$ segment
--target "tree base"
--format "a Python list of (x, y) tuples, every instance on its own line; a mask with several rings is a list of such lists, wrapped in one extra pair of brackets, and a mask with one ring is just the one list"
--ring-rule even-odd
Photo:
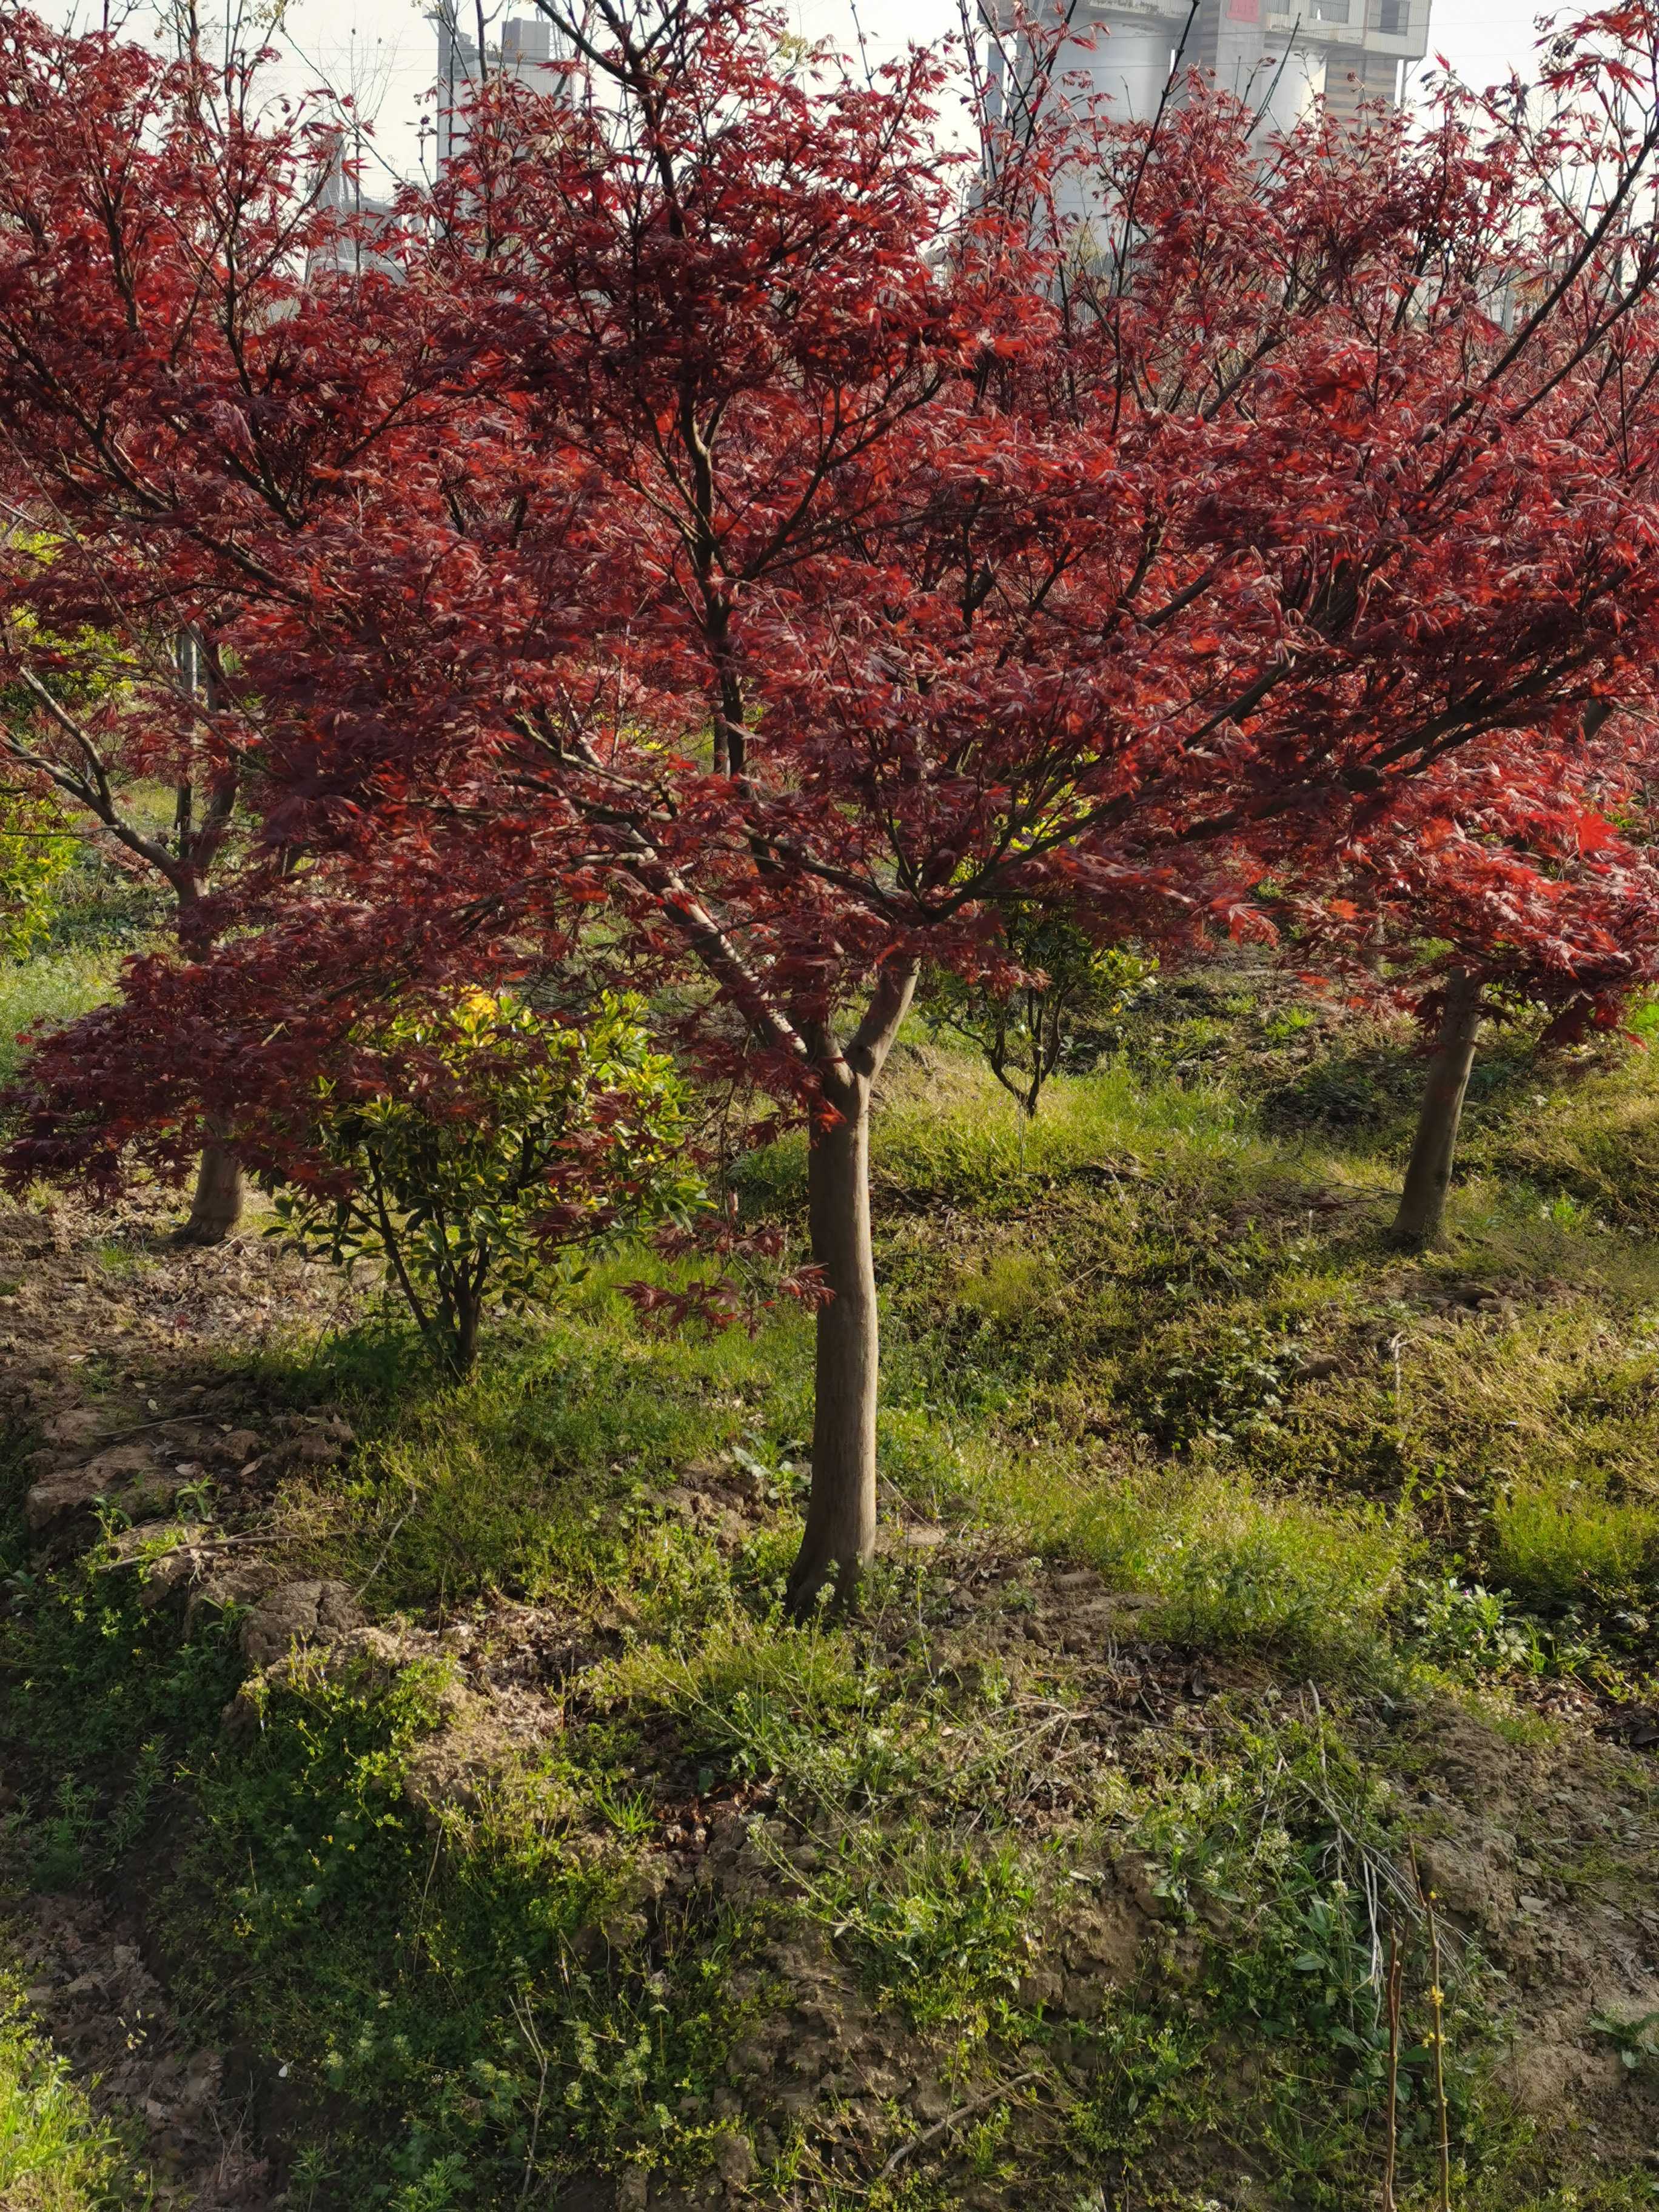
[(173, 1231), (170, 1241), (176, 1246), (190, 1248), (211, 1248), (224, 1243), (236, 1225), (234, 1219), (222, 1223), (198, 1222), (193, 1217)]
[(805, 1544), (793, 1564), (786, 1588), (785, 1609), (789, 1619), (799, 1626), (817, 1614), (823, 1592), (833, 1586), (824, 1613), (832, 1620), (842, 1620), (856, 1610), (864, 1565), (860, 1559), (842, 1560), (830, 1554), (814, 1552), (810, 1555)]
[(241, 1168), (234, 1156), (217, 1144), (209, 1143), (202, 1154), (190, 1218), (175, 1233), (173, 1242), (183, 1246), (211, 1247), (222, 1243), (237, 1226), (242, 1215), (244, 1196)]
[(1403, 1252), (1419, 1254), (1437, 1249), (1443, 1249), (1450, 1241), (1443, 1225), (1433, 1229), (1403, 1226), (1395, 1221), (1386, 1232), (1384, 1241), (1391, 1248)]

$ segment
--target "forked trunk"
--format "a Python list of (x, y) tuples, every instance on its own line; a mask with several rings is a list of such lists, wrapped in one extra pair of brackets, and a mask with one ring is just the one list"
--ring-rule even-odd
[(427, 1337), (439, 1363), (453, 1382), (465, 1382), (476, 1366), (483, 1297), (468, 1291), (441, 1304)]
[(798, 1619), (809, 1613), (820, 1591), (833, 1582), (837, 1606), (849, 1604), (874, 1548), (876, 1531), (876, 1423), (878, 1387), (878, 1318), (871, 1230), (869, 1149), (872, 1090), (912, 1000), (915, 966), (895, 962), (882, 972), (862, 1023), (843, 1054), (826, 1034), (817, 1040), (817, 1062), (825, 1102), (837, 1118), (812, 1131), (807, 1165), (811, 1254), (830, 1296), (817, 1313), (811, 1485), (802, 1543), (787, 1588), (787, 1609)]
[(244, 1200), (243, 1174), (240, 1163), (222, 1139), (229, 1134), (226, 1125), (211, 1116), (207, 1122), (208, 1137), (201, 1153), (190, 1217), (179, 1233), (179, 1243), (208, 1247), (220, 1243), (234, 1229), (241, 1216)]
[(833, 1578), (838, 1603), (849, 1601), (874, 1544), (876, 1524), (876, 1423), (878, 1373), (878, 1322), (870, 1219), (868, 1169), (869, 1083), (858, 1078), (836, 1101), (842, 1117), (832, 1127), (814, 1133), (809, 1153), (808, 1180), (811, 1253), (831, 1296), (817, 1315), (811, 1489), (803, 1541), (788, 1583), (787, 1607), (797, 1617), (809, 1609), (820, 1589)]
[(1482, 1015), (1480, 987), (1478, 979), (1467, 969), (1456, 969), (1449, 978), (1441, 1027), (1430, 1066), (1401, 1202), (1392, 1232), (1395, 1242), (1414, 1249), (1431, 1245), (1440, 1238), (1460, 1123)]

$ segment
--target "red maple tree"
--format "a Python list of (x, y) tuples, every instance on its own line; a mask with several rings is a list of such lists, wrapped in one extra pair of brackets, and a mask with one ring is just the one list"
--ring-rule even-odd
[[(122, 866), (160, 881), (171, 895), (178, 963), (198, 963), (293, 855), (266, 842), (251, 852), (241, 824), (250, 763), (269, 757), (246, 626), (308, 586), (301, 542), (351, 489), (350, 469), (375, 439), (413, 410), (425, 374), (418, 339), (389, 349), (357, 319), (348, 291), (311, 279), (340, 224), (320, 200), (333, 138), (307, 113), (264, 115), (257, 56), (212, 66), (196, 52), (171, 58), (106, 35), (68, 36), (15, 10), (0, 23), (0, 752), (17, 773), (95, 824)], [(82, 1103), (68, 1118), (88, 1140), (103, 1108), (104, 1150), (179, 1098), (173, 1150), (200, 1165), (186, 1239), (216, 1243), (240, 1215), (242, 1177), (227, 1110), (183, 1099), (177, 1068), (202, 1069), (211, 1008), (172, 1048), (133, 1064), (118, 1040), (103, 1054), (95, 1023), (79, 1034)], [(171, 787), (171, 821), (157, 817), (155, 784)], [(226, 884), (227, 863), (248, 860), (246, 884)], [(154, 1102), (122, 1113), (121, 1097), (148, 1088)], [(267, 803), (261, 828), (282, 836)]]
[[(257, 744), (270, 845), (305, 850), (373, 935), (452, 960), (464, 944), (562, 946), (580, 911), (597, 907), (638, 974), (704, 979), (687, 1040), (710, 1064), (736, 1061), (808, 1115), (811, 1246), (831, 1296), (819, 1315), (811, 1496), (791, 1601), (852, 1584), (874, 1543), (878, 1329), (867, 1176), (872, 1093), (927, 957), (969, 969), (997, 961), (1000, 903), (1048, 903), (1143, 938), (1267, 928), (1263, 881), (1339, 882), (1353, 841), (1476, 746), (1524, 781), (1537, 748), (1603, 697), (1649, 705), (1659, 552), (1650, 407), (1659, 246), (1641, 190), (1659, 144), (1659, 23), (1646, 5), (1587, 16), (1547, 61), (1556, 104), (1544, 125), (1450, 99), (1431, 130), (1382, 120), (1359, 139), (1311, 131), (1264, 156), (1243, 110), (1194, 84), (1150, 127), (1036, 115), (964, 189), (934, 130), (941, 64), (921, 53), (867, 82), (797, 58), (773, 15), (741, 0), (603, 0), (579, 19), (547, 0), (593, 96), (551, 100), (493, 86), (474, 105), (465, 163), (407, 210), (401, 281), (365, 276), (351, 321), (297, 301), (291, 322), (245, 325), (249, 396), (216, 393), (257, 452), (303, 447), (343, 348), (343, 388), (407, 391), (335, 465), (349, 497), (283, 501), (210, 424), (170, 416), (164, 439), (198, 471), (142, 526), (180, 544), (233, 601), (203, 611), (259, 702)], [(76, 431), (87, 513), (139, 518), (111, 451)], [(1083, 162), (1096, 215), (1083, 239), (1044, 213)], [(264, 372), (307, 330), (306, 389)], [(0, 405), (15, 375), (0, 263)]]
[(1393, 1236), (1416, 1249), (1440, 1238), (1462, 1115), (1483, 1021), (1542, 1007), (1552, 1015), (1541, 1041), (1555, 1047), (1618, 1025), (1633, 996), (1659, 978), (1659, 853), (1655, 852), (1653, 732), (1595, 705), (1556, 738), (1540, 731), (1525, 747), (1492, 740), (1462, 750), (1326, 862), (1305, 901), (1282, 885), (1304, 927), (1293, 933), (1297, 957), (1332, 963), (1366, 1000), (1412, 1007), (1432, 1039), (1420, 1109)]

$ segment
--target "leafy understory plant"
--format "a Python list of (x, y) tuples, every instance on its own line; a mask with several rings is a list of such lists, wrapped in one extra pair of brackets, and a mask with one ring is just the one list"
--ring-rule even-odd
[(513, 1311), (543, 1304), (581, 1273), (582, 1258), (603, 1241), (691, 1216), (705, 1203), (702, 1182), (682, 1161), (687, 1134), (684, 1093), (669, 1057), (650, 1048), (635, 1001), (606, 995), (583, 1027), (549, 1020), (514, 994), (472, 991), (404, 1008), (355, 1043), (346, 1069), (319, 1084), (301, 1165), (276, 1199), (276, 1233), (309, 1258), (323, 1258), (349, 1273), (365, 1261), (380, 1261), (441, 1370), (459, 1380), (473, 1368), (486, 1302)]
[(76, 843), (51, 805), (26, 793), (0, 791), (0, 957), (24, 961), (49, 934), (54, 889), (76, 859)]
[(1002, 918), (1002, 973), (970, 978), (944, 969), (931, 979), (923, 1013), (933, 1027), (957, 1032), (975, 1045), (1018, 1109), (1022, 1148), (1026, 1121), (1036, 1115), (1043, 1088), (1086, 1030), (1103, 1026), (1131, 1006), (1156, 973), (1157, 963), (1121, 946), (1100, 943), (1066, 916), (1014, 902)]
[(1609, 2039), (1613, 2044), (1624, 2069), (1633, 2072), (1644, 2064), (1659, 2064), (1659, 2008), (1633, 2018), (1621, 2018), (1601, 2010), (1590, 2015), (1590, 2028)]

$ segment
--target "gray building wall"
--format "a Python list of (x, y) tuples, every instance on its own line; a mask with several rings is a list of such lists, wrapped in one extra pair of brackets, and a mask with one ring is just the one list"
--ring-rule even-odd
[[(479, 84), (483, 75), (477, 38), (464, 28), (457, 6), (445, 0), (434, 15), (438, 37), (437, 164), (440, 174), (465, 144), (467, 128), (465, 111), (471, 89)], [(485, 52), (484, 66), (491, 77), (506, 75), (537, 91), (554, 95), (564, 87), (567, 76), (559, 65), (562, 51), (552, 25), (543, 16), (509, 19), (501, 27), (498, 47)]]
[[(1403, 72), (1423, 58), (1428, 48), (1431, 0), (1298, 0), (1291, 7), (1268, 0), (1203, 0), (1190, 26), (1185, 0), (1081, 0), (1054, 79), (1057, 88), (1068, 79), (1130, 119), (1150, 120), (1164, 91), (1184, 33), (1182, 67), (1205, 70), (1226, 88), (1266, 109), (1268, 126), (1288, 129), (1319, 98), (1339, 118), (1351, 118), (1363, 100), (1397, 101)], [(1001, 0), (987, 0), (987, 21), (1012, 27), (1012, 13)], [(998, 74), (996, 40), (993, 40), (993, 71)], [(1017, 71), (1018, 59), (1009, 51), (1006, 63)]]

